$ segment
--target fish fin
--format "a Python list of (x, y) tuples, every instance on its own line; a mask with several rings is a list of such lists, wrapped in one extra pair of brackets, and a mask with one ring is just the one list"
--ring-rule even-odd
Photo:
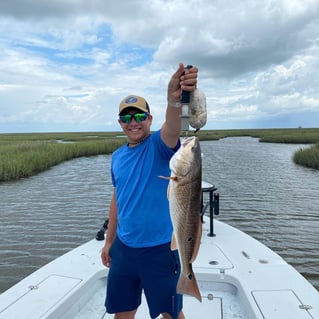
[(165, 176), (159, 175), (158, 177), (163, 179), (170, 180), (170, 177), (169, 176)]
[(177, 250), (178, 248), (176, 238), (174, 234), (175, 233), (173, 233), (170, 247), (172, 251)]
[(177, 293), (182, 294), (187, 294), (193, 296), (201, 302), (202, 302), (202, 299), (195, 276), (191, 266), (191, 271), (188, 276), (188, 278), (185, 274), (181, 273), (181, 274), (178, 281), (177, 288)]
[(177, 180), (178, 179), (177, 176), (165, 176), (159, 175), (158, 177), (163, 179), (170, 180)]
[(192, 263), (194, 262), (198, 254), (200, 246), (202, 234), (202, 226), (200, 214), (199, 215), (199, 220), (198, 224), (197, 237), (195, 238), (195, 242), (194, 247), (193, 254), (189, 262)]
[[(177, 180), (177, 176), (169, 176), (171, 177), (165, 176), (161, 176), (161, 175), (157, 177), (164, 179), (169, 180), (173, 179), (171, 180)], [(170, 195), (170, 184), (168, 184), (167, 193), (167, 198), (169, 201)]]

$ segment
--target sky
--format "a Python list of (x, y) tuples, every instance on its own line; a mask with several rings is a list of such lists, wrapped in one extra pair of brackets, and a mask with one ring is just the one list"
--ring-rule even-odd
[(167, 83), (180, 62), (198, 66), (198, 87), (206, 94), (207, 110), (207, 123), (204, 129), (228, 129), (318, 127), (319, 121), (319, 0), (313, 0), (146, 0), (1, 0), (0, 8), (0, 133), (35, 132), (119, 131), (118, 116), (118, 104), (126, 95), (135, 94), (143, 96), (150, 104), (153, 121), (152, 129), (159, 129), (164, 120), (167, 97)]

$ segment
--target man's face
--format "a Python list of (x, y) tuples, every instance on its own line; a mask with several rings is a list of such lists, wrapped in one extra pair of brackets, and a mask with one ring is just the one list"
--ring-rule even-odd
[(139, 110), (134, 108), (120, 114), (125, 116), (120, 117), (118, 121), (121, 126), (123, 131), (127, 136), (130, 142), (137, 142), (144, 138), (150, 134), (150, 129), (152, 122), (152, 116)]

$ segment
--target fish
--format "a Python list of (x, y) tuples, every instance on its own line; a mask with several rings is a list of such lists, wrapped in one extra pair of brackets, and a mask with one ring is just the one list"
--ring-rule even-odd
[(181, 294), (187, 294), (195, 297), (201, 302), (202, 299), (195, 276), (192, 268), (192, 264), (196, 258), (199, 252), (202, 230), (201, 215), (200, 217), (201, 207), (201, 195), (202, 165), (200, 144), (197, 137), (193, 136), (181, 139), (181, 146), (171, 159), (169, 164), (171, 172), (171, 175), (169, 179), (168, 194), (170, 214), (173, 226), (173, 236), (171, 246), (172, 250), (178, 249), (181, 265), (181, 272), (177, 286), (177, 292)]
[(189, 117), (189, 124), (191, 127), (196, 129), (196, 132), (206, 124), (207, 120), (206, 101), (206, 97), (203, 91), (202, 91), (197, 88), (190, 94), (189, 111), (188, 109)]

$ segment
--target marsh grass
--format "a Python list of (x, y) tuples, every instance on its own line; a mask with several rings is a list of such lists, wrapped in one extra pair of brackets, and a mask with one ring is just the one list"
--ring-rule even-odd
[(307, 129), (299, 128), (297, 129), (249, 129), (227, 130), (214, 130), (200, 131), (196, 133), (200, 138), (202, 140), (217, 140), (223, 138), (229, 137), (248, 136), (259, 138), (259, 142), (285, 143), (302, 144), (314, 144), (319, 142), (319, 128), (311, 128)]
[(305, 129), (301, 128), (295, 129), (267, 129), (245, 130), (230, 130), (208, 131), (200, 131), (197, 133), (201, 140), (216, 140), (221, 138), (239, 136), (249, 136), (259, 138), (259, 142), (304, 144), (316, 144), (309, 147), (298, 150), (293, 157), (294, 162), (299, 165), (310, 168), (319, 169), (319, 128), (309, 128)]
[[(102, 154), (110, 154), (118, 147), (126, 142), (126, 139), (121, 137), (123, 133), (115, 132), (81, 132), (79, 133), (36, 133), (14, 134), (0, 134), (0, 182), (14, 180), (31, 176), (46, 170), (64, 161), (83, 156), (90, 156)], [(317, 144), (307, 148), (302, 149), (296, 152), (293, 159), (297, 164), (312, 168), (319, 169), (319, 128), (307, 129), (297, 128), (299, 129), (270, 129), (248, 130), (202, 130), (196, 133), (200, 140), (217, 140), (222, 138), (238, 136), (250, 136), (259, 138), (261, 142), (311, 144)], [(188, 135), (192, 135), (191, 131)]]
[(297, 151), (294, 155), (293, 159), (295, 163), (306, 167), (315, 169), (319, 170), (319, 143), (315, 144), (317, 145), (313, 145), (309, 148), (303, 148)]
[(20, 179), (28, 177), (44, 171), (55, 165), (67, 160), (83, 156), (89, 156), (112, 153), (117, 148), (125, 142), (124, 138), (117, 138), (110, 136), (101, 136), (86, 138), (81, 135), (77, 136), (73, 134), (63, 135), (33, 134), (28, 136), (20, 135), (6, 136), (0, 135), (0, 182)]

